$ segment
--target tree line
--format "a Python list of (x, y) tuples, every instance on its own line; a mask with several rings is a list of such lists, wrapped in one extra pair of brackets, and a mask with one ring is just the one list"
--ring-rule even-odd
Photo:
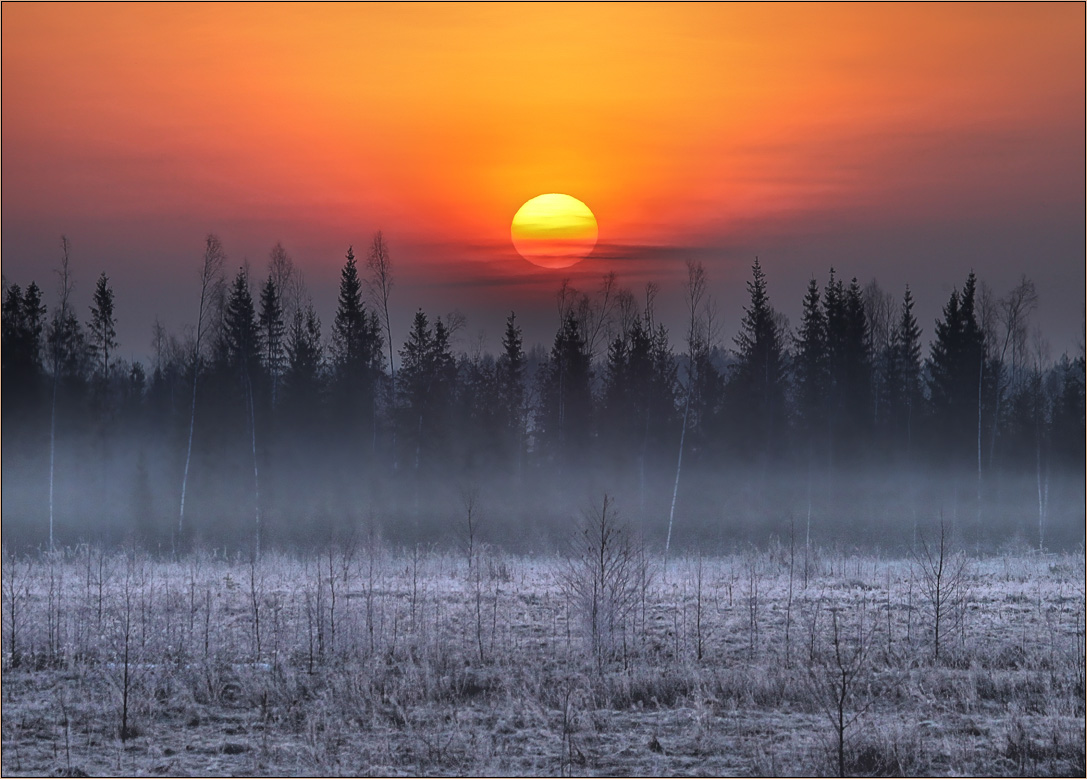
[[(946, 301), (926, 353), (908, 286), (899, 299), (873, 282), (863, 286), (830, 270), (825, 282), (810, 279), (795, 329), (773, 308), (763, 267), (754, 260), (741, 327), (729, 343), (723, 337), (702, 264), (687, 263), (685, 331), (676, 339), (655, 312), (656, 283), (634, 292), (610, 273), (589, 293), (563, 282), (556, 296), (558, 323), (552, 346), (526, 349), (515, 312), (508, 313), (499, 354), (454, 347), (465, 318), (417, 311), (406, 335), (392, 332), (389, 309), (395, 278), (386, 238), (377, 232), (361, 265), (350, 247), (341, 270), (335, 315), (327, 328), (314, 308), (302, 276), (281, 244), (274, 246), (264, 273), (246, 265), (227, 275), (227, 254), (214, 234), (206, 238), (196, 325), (174, 334), (155, 321), (149, 362), (118, 358), (114, 293), (108, 275), (101, 273), (84, 314), (73, 301), (68, 241), (64, 239), (56, 301), (47, 307), (41, 287), (3, 282), (2, 397), (5, 491), (15, 473), (28, 475), (24, 488), (48, 482), (48, 543), (53, 544), (55, 493), (78, 474), (107, 483), (126, 472), (123, 485), (98, 484), (102, 498), (124, 496), (134, 530), (149, 538), (189, 539), (225, 524), (249, 523), (259, 544), (267, 511), (283, 500), (289, 475), (308, 474), (293, 486), (310, 494), (309, 511), (336, 513), (330, 494), (361, 505), (384, 484), (410, 485), (416, 496), (437, 476), (501, 478), (515, 484), (562, 480), (592, 468), (623, 474), (646, 488), (647, 478), (674, 473), (673, 513), (683, 467), (712, 471), (740, 463), (770, 468), (905, 466), (921, 462), (976, 474), (979, 505), (984, 481), (999, 473), (1027, 474), (1037, 482), (1041, 524), (1051, 472), (1082, 470), (1084, 462), (1084, 354), (1051, 360), (1031, 326), (1039, 296), (1025, 275), (1007, 294), (998, 297), (971, 272)], [(10, 506), (29, 526), (44, 527), (45, 499)]]

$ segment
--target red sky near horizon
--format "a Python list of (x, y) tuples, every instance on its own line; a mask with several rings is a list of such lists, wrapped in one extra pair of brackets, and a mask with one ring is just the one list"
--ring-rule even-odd
[[(1024, 272), (1036, 279), (1060, 349), (1081, 326), (1084, 277), (1084, 6), (1080, 4), (683, 5), (29, 4), (3, 5), (3, 265), (9, 282), (48, 281), (61, 231), (70, 235), (87, 294), (100, 269), (111, 273), (123, 313), (126, 287), (146, 298), (131, 314), (145, 334), (171, 291), (193, 280), (204, 233), (217, 231), (234, 259), (249, 258), (260, 271), (273, 242), (282, 238), (319, 300), (331, 300), (346, 246), (363, 246), (381, 228), (394, 249), (404, 316), (433, 300), (503, 311), (511, 297), (539, 294), (546, 310), (562, 273), (542, 271), (519, 258), (509, 241), (510, 220), (523, 201), (546, 192), (565, 192), (589, 204), (599, 222), (599, 248), (576, 269), (587, 281), (612, 268), (628, 281), (680, 279), (683, 256), (703, 258), (730, 308), (738, 307), (752, 257), (760, 253), (778, 308), (797, 308), (808, 278), (837, 263), (847, 276), (879, 277), (895, 294), (930, 283), (933, 312), (972, 266), (1000, 292)], [(195, 315), (181, 308), (163, 315), (179, 325)]]

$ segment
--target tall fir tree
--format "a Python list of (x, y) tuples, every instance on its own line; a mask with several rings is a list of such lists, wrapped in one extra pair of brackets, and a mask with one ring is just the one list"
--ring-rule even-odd
[(409, 461), (417, 471), (442, 457), (449, 444), (451, 417), (457, 382), (457, 366), (451, 351), (448, 329), (440, 319), (436, 320), (432, 329), (425, 313), (420, 309), (416, 314), (407, 340), (400, 352), (401, 366), (398, 374), (397, 389), (399, 397), (400, 440)]
[(796, 404), (800, 425), (810, 443), (825, 426), (826, 408), (826, 396), (828, 388), (827, 363), (827, 338), (826, 317), (820, 305), (820, 291), (816, 280), (811, 278), (802, 305), (801, 327), (796, 338), (796, 355), (794, 365)]
[(43, 341), (46, 317), (46, 306), (42, 303), (41, 290), (32, 282), (24, 292), (17, 284), (7, 288), (2, 306), (2, 379), (3, 429), (30, 424), (33, 410), (40, 407), (44, 390)]
[(283, 313), (282, 295), (271, 273), (261, 287), (260, 300), (259, 326), (261, 348), (260, 353), (261, 363), (269, 382), (270, 397), (273, 407), (278, 403), (278, 391), (285, 364), (285, 346), (286, 326)]
[(874, 409), (872, 394), (873, 368), (870, 347), (869, 328), (864, 308), (862, 290), (855, 276), (846, 291), (844, 303), (843, 338), (841, 342), (841, 367), (844, 430), (842, 437), (851, 454), (862, 457), (870, 444)]
[(899, 320), (892, 336), (883, 404), (885, 412), (889, 447), (892, 452), (903, 452), (908, 458), (912, 452), (914, 435), (922, 409), (923, 398), (921, 382), (921, 330), (913, 313), (914, 302), (908, 284), (904, 293)]
[(943, 318), (937, 321), (928, 364), (933, 446), (936, 451), (945, 452), (958, 459), (967, 459), (974, 451), (979, 409), (979, 394), (984, 376), (984, 339), (975, 314), (976, 277), (971, 270), (962, 292), (953, 290), (943, 311)]
[(97, 281), (93, 299), (93, 304), (90, 308), (91, 319), (88, 325), (90, 345), (95, 357), (97, 378), (104, 383), (108, 379), (110, 354), (117, 348), (116, 333), (116, 321), (114, 315), (114, 292), (110, 286), (108, 276), (103, 272)]
[(737, 444), (742, 452), (759, 452), (765, 455), (778, 450), (781, 446), (786, 419), (785, 408), (785, 368), (779, 327), (768, 297), (765, 275), (757, 258), (752, 267), (752, 278), (747, 284), (750, 302), (745, 311), (735, 343), (737, 347), (737, 360), (729, 385), (730, 404)]
[(356, 442), (360, 452), (368, 450), (376, 454), (377, 440), (377, 390), (383, 366), (382, 350), (383, 344), (379, 322), (376, 315), (366, 310), (362, 300), (362, 288), (353, 251), (349, 248), (341, 275), (338, 304), (333, 324), (331, 348), (332, 353), (333, 415), (341, 423), (338, 427), (346, 437)]
[(557, 333), (543, 377), (541, 389), (540, 434), (542, 447), (550, 458), (572, 467), (580, 463), (592, 437), (593, 405), (591, 387), (592, 371), (587, 342), (578, 317), (572, 313), (567, 313)]

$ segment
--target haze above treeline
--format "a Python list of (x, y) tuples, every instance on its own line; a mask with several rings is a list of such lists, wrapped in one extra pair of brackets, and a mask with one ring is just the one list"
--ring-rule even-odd
[(490, 540), (513, 549), (553, 549), (569, 534), (570, 519), (606, 493), (654, 544), (674, 522), (678, 547), (815, 536), (822, 543), (904, 544), (939, 517), (950, 517), (964, 538), (980, 545), (1069, 546), (1082, 541), (1084, 450), (1084, 353), (1051, 355), (1034, 324), (1042, 302), (1026, 275), (1011, 289), (994, 291), (972, 273), (954, 284), (932, 333), (915, 319), (910, 290), (891, 291), (828, 271), (810, 283), (795, 327), (779, 314), (758, 259), (753, 262), (740, 330), (724, 334), (702, 263), (687, 262), (684, 323), (670, 329), (656, 313), (657, 285), (629, 288), (612, 273), (585, 289), (557, 285), (555, 338), (548, 344), (526, 344), (515, 312), (510, 313), (496, 354), (466, 334), (453, 289), (441, 311), (418, 310), (408, 333), (396, 332), (390, 310), (411, 305), (397, 297), (397, 267), (380, 232), (357, 258), (350, 248), (342, 268), (335, 314), (323, 322), (291, 258), (278, 243), (266, 267), (247, 264), (233, 273), (218, 237), (206, 238), (197, 325), (173, 333), (155, 323), (152, 355), (145, 361), (122, 359), (115, 321), (126, 305), (103, 272), (89, 299), (72, 294), (73, 274), (91, 275), (71, 258), (66, 240), (58, 274), (40, 280), (3, 278), (3, 541), (24, 546), (132, 539), (152, 548), (317, 544), (356, 532), (379, 532), (398, 542), (453, 543), (471, 511)]

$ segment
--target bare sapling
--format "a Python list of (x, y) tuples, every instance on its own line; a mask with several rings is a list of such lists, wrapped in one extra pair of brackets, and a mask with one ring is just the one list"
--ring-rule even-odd
[(784, 637), (785, 651), (785, 665), (788, 669), (792, 665), (791, 648), (791, 634), (794, 591), (795, 545), (795, 520), (790, 514), (790, 532), (787, 594), (785, 616), (785, 633)]
[(249, 587), (252, 633), (252, 663), (260, 663), (262, 654), (261, 643), (261, 609), (264, 591), (264, 571), (257, 554), (251, 554), (249, 562)]
[(122, 583), (122, 601), (117, 627), (121, 648), (121, 722), (119, 733), (122, 742), (133, 736), (138, 735), (138, 731), (130, 724), (130, 707), (133, 677), (132, 660), (134, 637), (134, 601), (138, 596), (139, 584), (136, 580), (137, 576), (137, 561), (136, 554), (132, 549), (125, 553), (124, 577)]
[(7, 617), (7, 626), (3, 633), (6, 645), (7, 668), (17, 668), (22, 664), (21, 621), (24, 605), (29, 598), (29, 587), (22, 577), (18, 558), (7, 547), (2, 549), (3, 595), (4, 611)]
[(464, 512), (464, 519), (461, 529), (461, 545), (466, 557), (469, 576), (471, 576), (477, 550), (477, 539), (479, 527), (478, 509), (479, 497), (479, 489), (477, 485), (463, 487), (460, 492), (461, 501)]
[(757, 551), (753, 547), (745, 556), (744, 571), (746, 575), (745, 582), (747, 613), (748, 618), (747, 622), (749, 645), (749, 657), (755, 658), (759, 636), (760, 618), (760, 587), (762, 579), (762, 573), (760, 569)]
[(335, 550), (333, 545), (329, 545), (327, 552), (329, 595), (329, 644), (330, 654), (335, 655), (336, 650), (337, 610), (336, 611), (337, 601), (336, 574), (334, 567)]
[(829, 620), (824, 619), (820, 625), (821, 610), (817, 607), (811, 615), (808, 672), (809, 689), (817, 704), (826, 716), (831, 727), (836, 755), (838, 776), (847, 776), (846, 758), (848, 733), (869, 708), (874, 700), (868, 683), (873, 669), (870, 656), (873, 629), (867, 624), (866, 603), (862, 600), (848, 616), (836, 608), (830, 610)]
[(704, 652), (703, 619), (703, 557), (701, 551), (699, 551), (695, 573), (696, 583), (695, 612), (696, 656), (699, 663), (702, 661)]
[(922, 533), (919, 537), (920, 549), (913, 554), (913, 565), (918, 571), (922, 597), (931, 615), (933, 646), (933, 663), (939, 662), (941, 643), (947, 624), (962, 617), (969, 575), (969, 561), (963, 550), (953, 551), (951, 547), (951, 529), (941, 516), (936, 539), (930, 542)]
[[(375, 589), (380, 551), (380, 538), (374, 517), (372, 515), (368, 524), (366, 542), (366, 565), (364, 590), (366, 614), (366, 625), (369, 649), (371, 655), (375, 652), (376, 642), (376, 610)], [(395, 647), (396, 638), (394, 629), (393, 643)]]
[(646, 559), (639, 551), (640, 542), (633, 537), (631, 529), (617, 517), (612, 500), (605, 494), (601, 505), (583, 516), (581, 526), (571, 548), (562, 582), (575, 614), (581, 617), (592, 653), (601, 671), (605, 660), (613, 656), (638, 602), (640, 583), (646, 575), (641, 569)]
[(61, 639), (63, 572), (63, 565), (58, 566), (58, 562), (63, 563), (62, 552), (52, 551), (46, 553), (46, 558), (48, 562), (48, 580), (46, 616), (48, 660), (51, 666), (60, 663)]

